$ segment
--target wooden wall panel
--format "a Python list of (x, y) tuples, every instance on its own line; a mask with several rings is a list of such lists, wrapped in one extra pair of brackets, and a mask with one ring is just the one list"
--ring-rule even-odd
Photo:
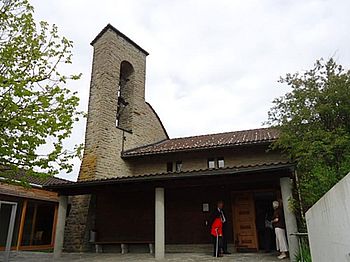
[[(203, 188), (167, 189), (166, 191), (166, 244), (198, 244), (211, 243), (212, 240), (210, 234), (210, 215), (216, 207), (216, 202), (222, 199), (225, 203), (225, 208), (228, 224), (228, 241), (231, 242), (232, 238), (231, 211), (230, 194), (228, 189), (219, 187), (207, 187)], [(209, 203), (210, 212), (202, 212), (202, 203)], [(208, 221), (208, 225), (206, 225), (206, 221)]]
[(96, 213), (96, 221), (97, 241), (147, 241), (154, 240), (154, 191), (130, 192), (120, 192), (111, 190), (97, 194)]

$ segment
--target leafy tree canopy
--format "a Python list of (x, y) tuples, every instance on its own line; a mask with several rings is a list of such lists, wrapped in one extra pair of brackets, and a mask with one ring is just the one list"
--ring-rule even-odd
[[(69, 76), (59, 73), (59, 64), (70, 64), (72, 56), (72, 41), (58, 35), (58, 28), (54, 25), (50, 26), (47, 22), (36, 23), (33, 18), (34, 9), (27, 0), (0, 0), (0, 175), (5, 176), (10, 176), (22, 169), (30, 175), (43, 173), (52, 175), (57, 173), (61, 170), (71, 171), (72, 167), (69, 160), (77, 154), (64, 149), (62, 145), (63, 140), (71, 134), (73, 123), (78, 120), (81, 113), (77, 109), (79, 98), (65, 86), (67, 80), (78, 80), (81, 75), (73, 75)], [(46, 150), (38, 150), (44, 146)], [(43, 155), (38, 151), (46, 151)]]
[(331, 58), (327, 61), (320, 59), (315, 63), (313, 68), (302, 73), (288, 74), (278, 81), (289, 86), (292, 90), (283, 96), (275, 99), (273, 105), (268, 114), (268, 123), (280, 129), (281, 135), (273, 147), (281, 149), (297, 162), (297, 168), (300, 181), (300, 187), (303, 203), (307, 209), (313, 204), (336, 183), (350, 171), (350, 71), (345, 69)]

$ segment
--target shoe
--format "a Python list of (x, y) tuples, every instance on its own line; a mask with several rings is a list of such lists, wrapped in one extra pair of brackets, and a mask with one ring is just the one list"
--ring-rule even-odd
[(277, 258), (281, 260), (287, 258), (287, 255), (286, 254), (282, 254), (277, 257)]

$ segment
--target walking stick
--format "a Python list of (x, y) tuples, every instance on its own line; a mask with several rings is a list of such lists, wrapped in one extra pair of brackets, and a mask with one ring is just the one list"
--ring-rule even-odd
[(217, 233), (216, 240), (216, 259), (218, 256), (218, 247), (219, 237), (218, 232), (218, 228), (214, 229), (216, 230), (216, 235)]

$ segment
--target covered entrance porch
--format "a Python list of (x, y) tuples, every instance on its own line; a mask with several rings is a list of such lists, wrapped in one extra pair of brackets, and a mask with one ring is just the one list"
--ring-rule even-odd
[[(95, 218), (92, 230), (97, 231), (95, 242), (106, 243), (106, 251), (117, 244), (129, 243), (146, 244), (155, 244), (155, 259), (163, 259), (166, 252), (184, 252), (186, 246), (201, 245), (208, 247), (207, 253), (211, 254), (211, 240), (209, 232), (210, 224), (210, 214), (216, 207), (216, 203), (219, 199), (224, 201), (229, 230), (226, 236), (230, 247), (240, 252), (247, 251), (258, 251), (265, 244), (259, 235), (259, 228), (264, 210), (272, 200), (279, 199), (283, 200), (288, 234), (297, 232), (295, 215), (288, 211), (288, 200), (292, 195), (292, 185), (293, 165), (284, 162), (272, 164), (190, 172), (163, 174), (151, 176), (129, 177), (80, 182), (62, 185), (54, 185), (49, 187), (60, 193), (60, 201), (54, 254), (57, 258), (61, 255), (63, 244), (63, 236), (68, 196), (88, 194), (92, 195), (95, 202)], [(297, 247), (293, 238), (289, 238), (290, 249), (293, 253)]]

